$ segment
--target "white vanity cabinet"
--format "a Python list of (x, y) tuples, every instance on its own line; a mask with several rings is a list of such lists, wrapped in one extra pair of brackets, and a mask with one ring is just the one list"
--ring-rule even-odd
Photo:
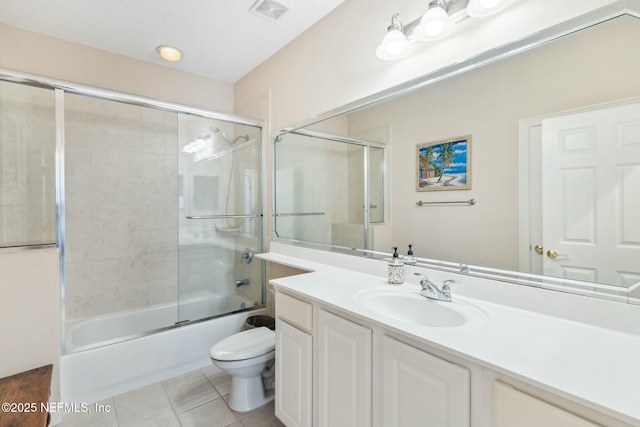
[(275, 402), (275, 414), (287, 427), (312, 427), (312, 337), (311, 333), (312, 323), (312, 306), (308, 303), (291, 297), (285, 294), (276, 293), (276, 306), (281, 307), (276, 314), (276, 379)]
[(431, 427), (470, 427), (470, 371), (464, 367), (456, 365), (413, 347), (386, 335), (382, 338), (381, 384), (382, 396), (382, 419), (381, 426), (388, 427), (420, 426)]
[[(353, 321), (318, 304), (313, 304), (281, 292), (276, 293), (276, 415), (288, 427), (306, 426), (327, 427), (353, 426), (362, 427), (419, 427), (464, 427), (470, 425), (470, 374), (468, 369), (448, 362), (389, 336), (384, 330)], [(380, 406), (374, 410), (374, 402)], [(310, 384), (313, 377), (314, 387)]]
[(546, 401), (519, 390), (508, 384), (496, 380), (493, 384), (493, 427), (538, 427), (542, 426), (583, 427), (600, 427), (602, 426)]
[(319, 309), (317, 327), (315, 332), (316, 338), (315, 364), (317, 381), (316, 394), (314, 399), (315, 425), (321, 427), (354, 426), (364, 427), (371, 426), (372, 406), (372, 330), (323, 309)]

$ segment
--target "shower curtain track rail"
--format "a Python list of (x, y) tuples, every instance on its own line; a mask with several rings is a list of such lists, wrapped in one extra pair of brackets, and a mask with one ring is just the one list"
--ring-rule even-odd
[(231, 114), (221, 113), (177, 103), (168, 102), (123, 92), (91, 86), (73, 82), (0, 67), (0, 81), (6, 81), (24, 84), (37, 87), (53, 89), (59, 89), (67, 93), (89, 96), (100, 99), (119, 102), (146, 107), (150, 107), (161, 110), (191, 114), (216, 120), (220, 120), (240, 125), (244, 125), (263, 128), (263, 123), (258, 120), (249, 119)]

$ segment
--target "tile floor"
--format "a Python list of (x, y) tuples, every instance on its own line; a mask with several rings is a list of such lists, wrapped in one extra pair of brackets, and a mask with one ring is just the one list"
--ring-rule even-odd
[[(82, 413), (74, 413), (65, 415), (59, 427), (285, 427), (275, 416), (273, 402), (248, 413), (239, 413), (230, 409), (226, 403), (232, 378), (214, 365), (154, 384), (99, 402), (100, 405), (109, 405), (111, 411)], [(95, 408), (91, 403), (90, 408)]]

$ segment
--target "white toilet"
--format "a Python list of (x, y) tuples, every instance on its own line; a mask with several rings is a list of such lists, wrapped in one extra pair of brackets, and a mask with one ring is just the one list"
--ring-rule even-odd
[(220, 341), (211, 348), (210, 355), (214, 364), (232, 376), (232, 383), (228, 404), (231, 409), (240, 412), (246, 412), (261, 406), (274, 399), (274, 390), (264, 390), (262, 373), (270, 362), (275, 358), (275, 332), (266, 327), (259, 327), (237, 333)]

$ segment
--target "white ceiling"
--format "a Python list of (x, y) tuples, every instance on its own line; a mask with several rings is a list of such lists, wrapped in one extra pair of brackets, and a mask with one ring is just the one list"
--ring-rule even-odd
[[(0, 0), (0, 22), (16, 27), (150, 62), (161, 64), (228, 83), (234, 83), (346, 0), (276, 0), (287, 5), (290, 9), (275, 21), (248, 12), (257, 0)], [(183, 59), (177, 63), (169, 63), (159, 58), (155, 47), (164, 44), (175, 46), (184, 51)]]

